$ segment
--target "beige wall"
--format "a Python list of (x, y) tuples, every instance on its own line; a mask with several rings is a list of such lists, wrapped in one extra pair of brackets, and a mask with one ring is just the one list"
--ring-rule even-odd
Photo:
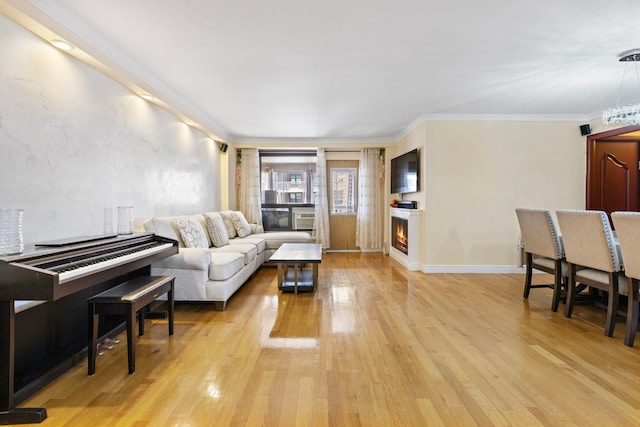
[[(586, 138), (580, 135), (578, 122), (488, 121), (425, 121), (417, 126), (394, 146), (386, 146), (386, 170), (389, 171), (391, 158), (417, 147), (421, 152), (421, 192), (404, 195), (404, 199), (418, 201), (418, 208), (425, 211), (421, 240), (421, 269), (426, 272), (516, 272), (517, 246), (520, 233), (514, 211), (516, 207), (545, 207), (553, 211), (563, 208), (583, 208), (585, 201), (585, 156)], [(391, 200), (400, 196), (388, 192), (388, 172), (385, 187), (385, 246), (388, 250), (388, 206)], [(331, 158), (342, 158), (347, 153), (330, 153)]]
[(421, 259), (425, 272), (502, 272), (515, 271), (519, 231), (514, 209), (519, 206), (548, 208), (554, 211), (561, 208), (585, 208), (585, 138), (580, 135), (577, 122), (426, 121), (411, 132), (398, 143), (398, 154), (417, 147), (422, 153), (421, 183), (423, 191), (406, 197), (419, 202), (419, 207), (425, 210)]

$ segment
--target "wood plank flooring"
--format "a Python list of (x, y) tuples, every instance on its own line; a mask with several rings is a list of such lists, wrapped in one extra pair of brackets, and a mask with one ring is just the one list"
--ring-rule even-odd
[[(625, 324), (618, 324), (613, 339), (603, 336), (604, 313), (591, 306), (577, 306), (571, 319), (550, 310), (551, 289), (533, 289), (529, 300), (522, 300), (523, 275), (473, 274), (428, 274), (410, 272), (383, 254), (329, 253), (319, 267), (319, 291), (297, 295), (280, 293), (277, 289), (275, 268), (262, 268), (230, 301), (225, 312), (217, 312), (208, 304), (177, 304), (174, 337), (168, 337), (165, 320), (147, 320), (146, 336), (138, 338), (136, 373), (128, 376), (125, 335), (120, 335), (121, 343), (98, 358), (96, 374), (88, 378), (86, 360), (19, 406), (46, 406), (49, 415), (43, 426), (510, 426), (640, 426), (640, 345), (630, 349), (623, 344)], [(535, 283), (551, 281), (550, 275), (534, 275)]]

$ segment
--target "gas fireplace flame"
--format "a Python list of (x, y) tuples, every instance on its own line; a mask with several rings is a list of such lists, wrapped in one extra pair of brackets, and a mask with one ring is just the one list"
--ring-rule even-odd
[(405, 230), (403, 226), (402, 225), (398, 225), (396, 228), (396, 239), (401, 242), (406, 242)]
[(392, 245), (397, 249), (406, 254), (408, 254), (408, 221), (398, 218), (394, 217), (393, 220), (394, 230)]

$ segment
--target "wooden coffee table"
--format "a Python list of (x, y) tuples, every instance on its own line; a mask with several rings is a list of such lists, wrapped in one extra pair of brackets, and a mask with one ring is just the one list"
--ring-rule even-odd
[[(268, 260), (277, 263), (278, 269), (278, 288), (284, 292), (288, 292), (292, 291), (296, 294), (300, 291), (313, 291), (317, 289), (318, 267), (322, 260), (322, 248), (320, 244), (312, 243), (284, 243), (279, 248)], [(305, 268), (305, 264), (311, 264), (311, 269)]]

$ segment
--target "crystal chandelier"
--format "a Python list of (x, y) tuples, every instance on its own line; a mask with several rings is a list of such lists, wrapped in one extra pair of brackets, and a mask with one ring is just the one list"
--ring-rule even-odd
[(621, 62), (626, 62), (621, 83), (616, 106), (605, 110), (603, 113), (602, 118), (605, 125), (612, 125), (616, 124), (621, 125), (636, 125), (640, 124), (640, 103), (632, 104), (621, 106), (619, 105), (626, 72), (628, 66), (628, 62), (635, 62), (636, 74), (638, 84), (640, 87), (640, 75), (638, 72), (638, 63), (640, 60), (640, 50), (635, 50), (623, 54), (620, 59)]

